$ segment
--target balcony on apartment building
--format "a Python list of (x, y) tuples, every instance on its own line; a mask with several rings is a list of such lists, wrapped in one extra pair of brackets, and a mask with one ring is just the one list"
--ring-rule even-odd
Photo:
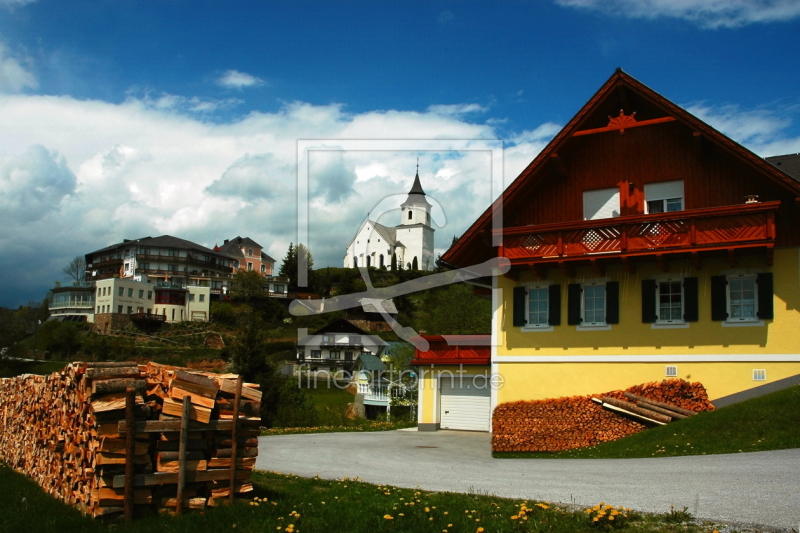
[(114, 267), (118, 268), (123, 265), (123, 260), (119, 258), (109, 258), (102, 260), (93, 262), (86, 267), (96, 270), (101, 268)]
[(645, 256), (656, 257), (660, 262), (667, 254), (689, 254), (695, 262), (699, 261), (699, 254), (706, 252), (727, 252), (733, 262), (736, 251), (751, 248), (766, 249), (768, 265), (771, 261), (776, 234), (775, 217), (780, 201), (762, 202), (755, 202), (737, 205), (563, 223), (506, 228), (492, 231), (495, 235), (503, 234), (503, 244), (499, 253), (511, 261), (512, 265), (527, 265), (534, 269), (547, 267), (548, 263), (564, 268), (579, 261), (588, 261), (592, 266), (600, 267), (600, 260), (619, 258), (627, 268), (629, 259)]

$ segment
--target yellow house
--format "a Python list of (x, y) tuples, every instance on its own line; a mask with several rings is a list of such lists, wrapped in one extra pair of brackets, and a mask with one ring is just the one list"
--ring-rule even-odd
[[(672, 377), (701, 382), (718, 406), (800, 379), (800, 181), (780, 170), (780, 157), (765, 161), (618, 69), (593, 97), (442, 258), (457, 267), (467, 267), (497, 257), (510, 261), (510, 272), (492, 277), (492, 340), (490, 364), (461, 367), (462, 374), (485, 374), (492, 384), (480, 393), (490, 412), (500, 403), (599, 393)], [(443, 392), (441, 374), (454, 367), (433, 364), (420, 377), (420, 429), (441, 428), (442, 394), (453, 395), (453, 385)]]

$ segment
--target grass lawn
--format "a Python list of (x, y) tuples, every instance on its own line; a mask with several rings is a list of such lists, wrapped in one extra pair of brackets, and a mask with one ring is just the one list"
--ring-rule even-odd
[(497, 452), (492, 455), (497, 458), (640, 458), (644, 457), (734, 453), (783, 449), (800, 447), (800, 384), (783, 390), (713, 411), (704, 413), (620, 439), (584, 449), (546, 453)]
[(438, 493), (370, 484), (350, 479), (331, 481), (263, 472), (254, 472), (255, 491), (231, 507), (208, 508), (202, 512), (192, 511), (179, 518), (151, 514), (128, 525), (118, 521), (102, 522), (81, 516), (79, 512), (45, 495), (34, 482), (0, 465), (0, 532), (34, 531), (38, 533), (72, 532), (165, 533), (231, 532), (260, 533), (271, 531), (324, 533), (345, 531), (354, 533), (399, 532), (531, 532), (576, 533), (600, 531), (596, 524), (614, 525), (626, 522), (624, 531), (635, 533), (710, 533), (719, 527), (710, 523), (694, 524), (687, 513), (666, 511), (659, 515), (648, 515), (616, 509), (615, 521), (608, 520), (612, 510), (607, 509), (597, 522), (592, 522), (598, 511), (573, 510), (542, 502), (503, 499), (485, 495)]

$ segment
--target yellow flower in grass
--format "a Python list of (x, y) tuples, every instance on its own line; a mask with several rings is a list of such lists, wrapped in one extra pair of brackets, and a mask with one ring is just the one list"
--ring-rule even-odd
[(483, 527), (478, 527), (476, 531), (476, 533), (483, 533), (485, 531)]
[(425, 507), (425, 511), (426, 513), (430, 512), (430, 508), (429, 507)]
[(592, 510), (596, 511), (600, 510), (600, 505), (595, 505), (592, 509)]
[(608, 520), (612, 521), (616, 518), (613, 516), (614, 515), (610, 516), (609, 515)]
[(394, 517), (388, 514), (386, 514), (385, 516), (384, 514), (384, 519), (388, 520), (392, 520), (393, 518)]
[(599, 517), (594, 517), (593, 520), (593, 522), (597, 522), (599, 521)]

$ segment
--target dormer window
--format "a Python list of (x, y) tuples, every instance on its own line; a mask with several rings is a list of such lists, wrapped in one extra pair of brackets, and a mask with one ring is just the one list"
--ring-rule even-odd
[(683, 180), (676, 180), (674, 181), (662, 182), (646, 184), (644, 188), (645, 194), (646, 212), (650, 214), (680, 211), (684, 209), (684, 187)]
[(412, 220), (412, 213), (414, 213), (410, 210), (409, 209), (408, 216), (408, 220)]

